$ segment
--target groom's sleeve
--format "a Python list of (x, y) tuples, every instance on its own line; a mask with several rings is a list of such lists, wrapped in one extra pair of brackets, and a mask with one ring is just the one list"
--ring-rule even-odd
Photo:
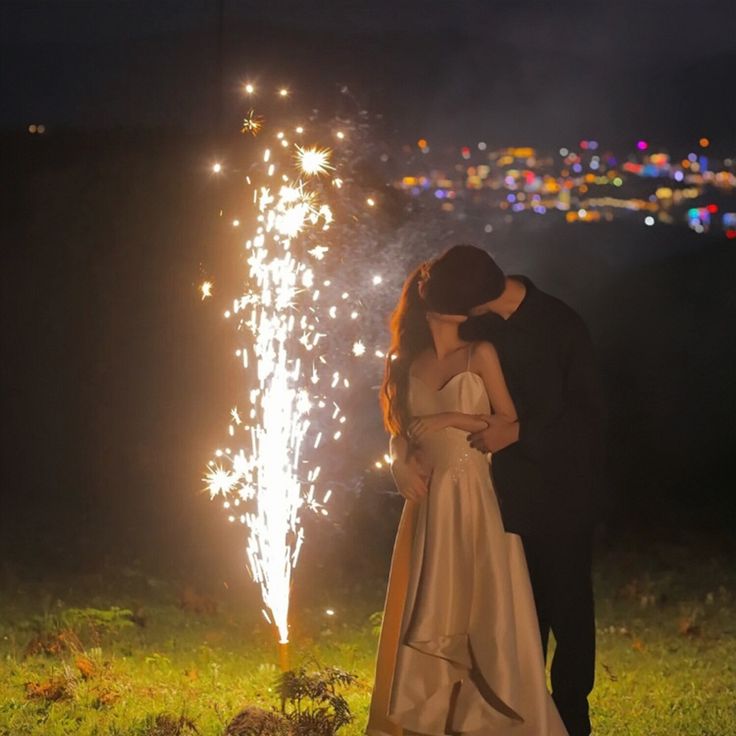
[(538, 461), (575, 461), (575, 465), (587, 456), (591, 462), (590, 470), (595, 473), (599, 471), (603, 461), (604, 447), (604, 430), (606, 418), (605, 403), (592, 341), (585, 325), (578, 317), (572, 324), (568, 344), (564, 382), (561, 401), (555, 403), (556, 409), (530, 416), (520, 418), (518, 446), (529, 458)]

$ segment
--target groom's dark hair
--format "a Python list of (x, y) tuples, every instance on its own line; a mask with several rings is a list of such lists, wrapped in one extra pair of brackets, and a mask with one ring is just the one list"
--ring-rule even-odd
[(505, 290), (505, 275), (489, 253), (473, 245), (460, 244), (450, 248), (430, 263), (427, 269), (427, 278), (422, 287), (422, 294), (429, 309), (441, 313), (467, 315), (471, 308), (498, 298)]

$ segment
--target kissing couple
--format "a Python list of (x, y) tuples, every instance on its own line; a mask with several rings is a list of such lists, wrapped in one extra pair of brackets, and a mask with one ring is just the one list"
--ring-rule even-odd
[[(506, 276), (486, 250), (458, 244), (409, 274), (391, 319), (391, 341), (380, 395), (396, 486), (405, 501), (395, 541), (376, 661), (375, 680), (366, 735), (466, 734), (480, 736), (589, 736), (588, 696), (594, 684), (595, 632), (591, 563), (597, 492), (603, 457), (604, 403), (588, 329), (575, 311), (522, 276)], [(551, 693), (547, 690), (545, 666), (550, 631), (556, 643), (551, 663)]]

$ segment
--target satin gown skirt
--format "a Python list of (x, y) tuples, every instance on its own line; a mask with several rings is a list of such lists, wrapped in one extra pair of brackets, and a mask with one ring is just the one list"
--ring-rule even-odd
[[(366, 733), (370, 736), (469, 734), (495, 736), (568, 736), (547, 688), (538, 624), (522, 543), (519, 536), (505, 533), (486, 458), (468, 447), (465, 431), (447, 429), (425, 437), (422, 448), (432, 468), (428, 497), (420, 502), (405, 502), (395, 542), (377, 656), (374, 687)], [(412, 377), (409, 404), (414, 416), (450, 411), (478, 414), (490, 412), (485, 386), (478, 375), (464, 370), (437, 392)]]

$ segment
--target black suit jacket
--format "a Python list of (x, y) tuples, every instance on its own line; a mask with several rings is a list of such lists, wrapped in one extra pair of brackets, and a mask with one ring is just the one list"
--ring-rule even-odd
[(465, 339), (488, 340), (496, 347), (510, 392), (519, 416), (520, 441), (492, 455), (492, 474), (506, 530), (524, 535), (535, 535), (589, 528), (599, 515), (604, 449), (605, 408), (592, 344), (587, 328), (577, 313), (560, 300), (538, 289), (525, 276), (513, 276), (525, 284), (526, 295), (515, 313), (507, 320), (492, 314), (470, 319), (462, 327)]

